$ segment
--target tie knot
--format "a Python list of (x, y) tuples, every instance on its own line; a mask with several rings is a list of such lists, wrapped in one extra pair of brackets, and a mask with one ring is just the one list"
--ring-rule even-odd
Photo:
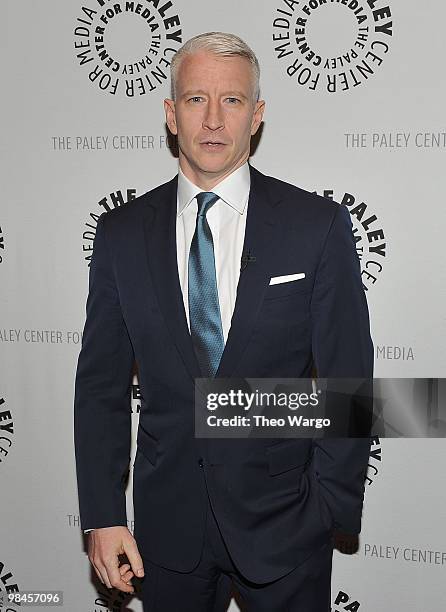
[(219, 198), (219, 196), (212, 192), (201, 192), (196, 195), (198, 206), (198, 216), (205, 216), (207, 212), (211, 207)]

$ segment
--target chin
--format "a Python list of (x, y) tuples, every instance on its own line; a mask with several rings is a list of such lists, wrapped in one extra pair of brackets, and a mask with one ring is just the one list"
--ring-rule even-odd
[(209, 168), (217, 166), (226, 165), (230, 162), (230, 151), (226, 150), (223, 150), (219, 152), (206, 152), (199, 149), (195, 158), (197, 163), (201, 167), (209, 167)]
[(198, 166), (202, 172), (213, 173), (223, 172), (228, 169), (229, 165), (223, 160), (213, 160), (211, 161), (203, 160)]

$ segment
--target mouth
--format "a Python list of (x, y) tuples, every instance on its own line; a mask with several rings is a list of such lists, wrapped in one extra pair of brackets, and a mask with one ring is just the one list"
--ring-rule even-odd
[(204, 148), (209, 151), (218, 151), (223, 149), (226, 145), (226, 143), (219, 141), (210, 140), (200, 141), (200, 146)]

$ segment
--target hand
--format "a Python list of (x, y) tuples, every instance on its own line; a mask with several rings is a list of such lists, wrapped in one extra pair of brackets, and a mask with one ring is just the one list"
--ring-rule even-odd
[[(134, 593), (131, 580), (134, 576), (140, 577), (144, 576), (144, 571), (142, 559), (139, 553), (135, 539), (125, 526), (114, 526), (103, 528), (97, 528), (88, 534), (88, 556), (100, 581), (109, 588), (116, 588), (122, 591)], [(120, 566), (118, 556), (125, 553), (129, 562)]]

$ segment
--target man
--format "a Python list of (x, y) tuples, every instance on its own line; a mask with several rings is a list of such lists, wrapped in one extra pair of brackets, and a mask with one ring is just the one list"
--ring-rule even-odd
[[(144, 611), (180, 612), (213, 610), (218, 579), (231, 580), (248, 611), (329, 611), (333, 527), (355, 534), (360, 531), (365, 476), (370, 444), (368, 439), (207, 440), (194, 437), (194, 379), (200, 377), (310, 377), (313, 367), (321, 377), (372, 377), (373, 353), (367, 308), (348, 211), (341, 206), (261, 173), (248, 164), (251, 139), (262, 121), (265, 104), (259, 97), (259, 67), (251, 49), (235, 35), (213, 32), (190, 39), (176, 55), (172, 64), (172, 98), (164, 101), (167, 125), (178, 138), (179, 172), (175, 178), (99, 219), (91, 264), (87, 314), (76, 378), (75, 409), (75, 440), (81, 522), (84, 529), (91, 529), (88, 554), (102, 582), (130, 593), (133, 575), (142, 576)], [(130, 450), (129, 390), (133, 361), (137, 359), (142, 400), (133, 477), (134, 536), (127, 530), (125, 492)], [(130, 561), (118, 567), (121, 552)]]

